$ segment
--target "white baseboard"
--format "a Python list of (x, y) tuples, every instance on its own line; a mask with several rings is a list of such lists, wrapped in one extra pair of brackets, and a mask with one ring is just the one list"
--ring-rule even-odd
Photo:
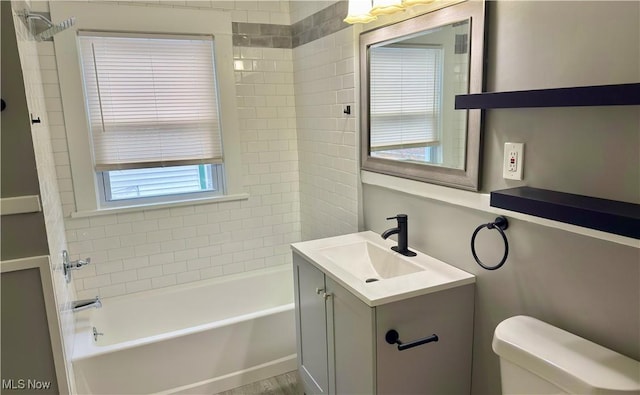
[(205, 394), (213, 394), (225, 391), (292, 371), (297, 368), (297, 354), (292, 354), (288, 356), (246, 369), (234, 372), (226, 375), (171, 389), (153, 394), (156, 395), (168, 395)]

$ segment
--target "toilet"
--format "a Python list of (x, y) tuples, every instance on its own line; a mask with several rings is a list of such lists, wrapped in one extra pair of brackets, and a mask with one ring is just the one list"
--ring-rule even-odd
[(520, 315), (509, 318), (500, 323), (495, 330), (492, 344), (494, 352), (500, 357), (500, 369), (503, 394), (640, 394), (640, 363), (630, 358), (534, 318)]

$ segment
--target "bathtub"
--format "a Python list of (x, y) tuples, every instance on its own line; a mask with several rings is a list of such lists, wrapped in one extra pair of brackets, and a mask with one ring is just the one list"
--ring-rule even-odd
[[(102, 299), (103, 307), (77, 313), (76, 336), (72, 359), (79, 394), (173, 394), (216, 393), (296, 369), (295, 332), (292, 271), (290, 266), (281, 266), (128, 295)], [(100, 333), (94, 341), (93, 327)]]

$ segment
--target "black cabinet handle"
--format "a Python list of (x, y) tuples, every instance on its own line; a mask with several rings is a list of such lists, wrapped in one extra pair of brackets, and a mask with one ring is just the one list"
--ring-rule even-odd
[(399, 333), (395, 330), (392, 329), (387, 332), (385, 336), (386, 342), (390, 344), (397, 344), (398, 351), (401, 351), (432, 342), (437, 342), (439, 337), (435, 334), (430, 335), (430, 336), (407, 343), (404, 343), (399, 340)]

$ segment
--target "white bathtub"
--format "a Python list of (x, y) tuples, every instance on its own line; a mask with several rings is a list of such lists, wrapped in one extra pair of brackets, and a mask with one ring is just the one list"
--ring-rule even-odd
[[(72, 359), (79, 393), (84, 394), (215, 393), (296, 369), (293, 289), (291, 267), (282, 266), (247, 273), (117, 297), (103, 299), (103, 307), (78, 313), (77, 332)], [(93, 338), (93, 326), (101, 333), (96, 343)]]

